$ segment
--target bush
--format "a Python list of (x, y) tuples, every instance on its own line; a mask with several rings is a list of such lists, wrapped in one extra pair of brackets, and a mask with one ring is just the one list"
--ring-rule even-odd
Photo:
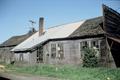
[[(16, 76), (16, 73), (20, 73), (29, 74), (41, 76), (48, 77), (53, 77), (57, 79), (55, 80), (108, 80), (108, 77), (111, 80), (120, 80), (120, 68), (113, 68), (115, 69), (111, 68), (84, 68), (76, 66), (71, 66), (67, 65), (61, 66), (62, 65), (58, 66), (57, 65), (58, 69), (56, 72), (56, 67), (55, 65), (41, 64), (40, 65), (28, 66), (19, 67), (14, 65), (9, 66), (9, 70), (11, 72), (9, 72), (10, 74), (14, 73)], [(27, 75), (26, 77), (28, 77)]]
[(97, 53), (96, 53), (94, 49), (90, 48), (84, 48), (83, 55), (84, 55), (83, 60), (83, 67), (97, 67), (98, 65), (98, 60), (96, 56)]

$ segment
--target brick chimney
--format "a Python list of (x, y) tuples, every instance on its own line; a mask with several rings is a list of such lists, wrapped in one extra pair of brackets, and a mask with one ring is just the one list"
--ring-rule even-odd
[(44, 19), (45, 18), (41, 17), (39, 19), (39, 36), (41, 36), (44, 30)]

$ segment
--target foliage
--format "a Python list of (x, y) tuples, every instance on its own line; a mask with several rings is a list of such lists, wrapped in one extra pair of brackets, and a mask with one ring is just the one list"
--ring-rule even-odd
[(22, 67), (14, 66), (9, 66), (10, 71), (11, 71), (11, 68), (14, 72), (9, 72), (12, 73), (23, 73), (35, 75), (46, 76), (51, 77), (55, 77), (60, 79), (58, 80), (107, 80), (107, 78), (110, 78), (110, 80), (120, 80), (120, 70), (119, 68), (115, 69), (109, 68), (86, 68), (80, 67), (70, 66), (64, 65), (66, 66), (57, 66), (58, 70), (56, 72), (56, 66), (52, 65), (47, 65), (39, 64), (41, 65), (31, 66)]
[(97, 67), (98, 65), (98, 57), (97, 59), (96, 54), (97, 54), (94, 49), (90, 48), (84, 48), (83, 56), (84, 54), (83, 61), (83, 67)]

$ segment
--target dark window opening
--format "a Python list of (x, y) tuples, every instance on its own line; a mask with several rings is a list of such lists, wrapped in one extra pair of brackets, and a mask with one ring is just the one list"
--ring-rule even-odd
[(83, 50), (85, 48), (89, 47), (88, 42), (86, 41), (84, 41), (80, 43), (81, 50)]
[(99, 48), (98, 40), (94, 41), (91, 41), (91, 47), (94, 47)]
[(55, 44), (51, 44), (51, 58), (54, 58), (52, 59), (56, 58), (56, 44), (54, 43)]
[(89, 45), (87, 41), (84, 41), (80, 42), (80, 48), (81, 52), (80, 50), (81, 54), (81, 58), (83, 59), (84, 57), (84, 49), (88, 47), (89, 47)]
[(43, 61), (43, 47), (41, 46), (37, 48), (37, 63), (42, 63)]

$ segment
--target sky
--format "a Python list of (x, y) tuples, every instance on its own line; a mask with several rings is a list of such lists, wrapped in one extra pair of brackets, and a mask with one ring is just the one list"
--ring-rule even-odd
[(100, 16), (102, 16), (102, 5), (103, 3), (117, 11), (120, 12), (120, 0), (0, 0), (0, 35), (1, 35), (0, 39), (0, 43), (4, 42), (5, 41), (11, 37), (25, 34), (30, 30), (31, 24), (29, 21), (30, 20), (32, 20), (36, 22), (36, 24), (34, 24), (34, 27), (37, 31), (38, 29), (38, 22), (40, 17), (44, 17), (45, 21), (45, 27), (46, 29), (50, 27), (66, 23), (68, 23), (83, 20)]

